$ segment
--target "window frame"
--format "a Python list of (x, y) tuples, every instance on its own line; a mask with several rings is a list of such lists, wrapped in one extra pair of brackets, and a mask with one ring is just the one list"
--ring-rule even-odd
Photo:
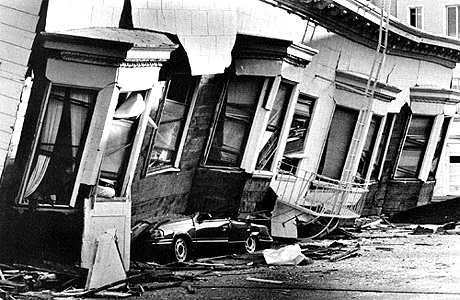
[[(356, 129), (356, 124), (359, 117), (360, 111), (356, 109), (347, 106), (339, 105), (335, 105), (334, 110), (330, 118), (328, 132), (325, 140), (317, 169), (317, 173), (320, 175), (326, 176), (340, 181), (343, 175), (347, 160), (349, 157), (349, 153), (354, 133)], [(330, 137), (332, 127), (336, 114), (339, 110), (341, 114), (342, 113), (349, 115), (347, 116), (353, 117), (354, 121), (349, 119), (347, 122), (356, 123), (348, 133), (351, 134), (347, 138), (347, 142), (346, 146), (342, 150), (343, 157), (340, 158), (343, 159), (342, 165), (340, 167), (340, 172), (337, 168), (333, 170), (331, 169), (327, 169), (328, 173), (325, 174), (324, 171), (325, 167), (330, 165), (326, 165), (326, 161), (329, 147), (328, 144), (330, 140), (333, 141), (335, 140)], [(330, 175), (331, 172), (337, 173), (336, 176)], [(330, 152), (334, 154), (338, 152), (336, 152)], [(337, 158), (334, 159), (337, 160)]]
[[(408, 17), (409, 22), (408, 23), (412, 26), (423, 30), (424, 26), (423, 18), (424, 14), (423, 15), (424, 10), (423, 6), (412, 6), (408, 8), (409, 10), (409, 19)], [(413, 15), (415, 18), (415, 24), (412, 24), (412, 19)]]
[[(360, 160), (358, 164), (357, 172), (356, 176), (361, 172), (361, 177), (357, 179), (367, 180), (370, 178), (372, 173), (375, 168), (379, 168), (377, 159), (378, 151), (380, 150), (379, 146), (381, 137), (382, 136), (383, 126), (385, 119), (384, 117), (376, 114), (372, 114), (369, 126), (362, 151)], [(374, 129), (371, 136), (368, 136), (371, 134), (370, 130), (373, 122), (375, 124)], [(368, 158), (364, 161), (362, 161), (363, 156)]]
[[(435, 117), (431, 115), (412, 115), (409, 122), (407, 126), (406, 133), (402, 142), (400, 154), (399, 154), (397, 163), (395, 166), (395, 170), (393, 178), (397, 180), (412, 180), (419, 179), (422, 174), (423, 169), (426, 159), (428, 150), (434, 130), (433, 129), (435, 121)], [(417, 165), (416, 170), (412, 177), (404, 176), (398, 176), (398, 170), (400, 169), (400, 165), (404, 150), (418, 150), (421, 149)], [(419, 136), (414, 134), (410, 135), (409, 132), (413, 123), (414, 117), (419, 118), (427, 119), (429, 123), (428, 122), (427, 126), (425, 130), (427, 130), (424, 143), (421, 147), (423, 146), (423, 148), (414, 148), (418, 141), (416, 138), (412, 138), (409, 136)], [(412, 146), (407, 144), (408, 138), (414, 141)]]
[[(75, 162), (73, 173), (74, 174), (72, 191), (67, 204), (59, 204), (37, 203), (38, 207), (67, 208), (73, 208), (74, 197), (73, 194), (77, 184), (80, 184), (78, 174), (82, 165), (82, 158), (89, 131), (94, 113), (95, 105), (97, 101), (98, 94), (100, 90), (98, 88), (84, 87), (58, 83), (53, 83), (49, 80), (45, 89), (39, 115), (34, 137), (32, 143), (30, 156), (26, 164), (26, 168), (22, 178), (18, 195), (15, 201), (16, 204), (20, 206), (27, 206), (30, 204), (25, 197), (27, 186), (30, 181), (31, 172), (40, 151), (39, 148), (41, 141), (43, 124), (47, 116), (51, 95), (54, 87), (65, 90), (66, 92), (73, 89), (87, 92), (88, 94), (92, 94), (91, 102), (88, 102), (85, 124), (84, 124), (79, 143), (79, 148), (76, 153)], [(61, 126), (61, 121), (59, 123)]]
[[(269, 84), (270, 77), (262, 76), (253, 76), (247, 75), (237, 76), (233, 74), (228, 74), (228, 76), (225, 80), (219, 100), (215, 107), (212, 124), (207, 139), (204, 155), (202, 161), (202, 165), (206, 167), (215, 168), (239, 169), (243, 169), (244, 160), (247, 155), (248, 142), (250, 139), (251, 134), (254, 129), (257, 116), (260, 112), (259, 112), (261, 104), (267, 106), (270, 101), (270, 82)], [(250, 117), (250, 121), (246, 130), (245, 137), (240, 149), (240, 158), (237, 166), (227, 166), (223, 164), (213, 164), (209, 163), (209, 159), (210, 153), (213, 147), (212, 144), (219, 125), (220, 119), (225, 112), (222, 111), (225, 106), (226, 100), (228, 93), (231, 80), (239, 77), (243, 78), (246, 77), (260, 78), (263, 82), (261, 88), (257, 92), (253, 106), (253, 110)], [(272, 84), (272, 89), (274, 84)], [(224, 120), (225, 116), (223, 116)]]
[[(295, 110), (289, 127), (289, 135), (292, 129), (292, 124), (296, 118), (296, 115), (303, 117), (308, 118), (308, 122), (304, 123), (305, 130), (301, 139), (302, 141), (302, 148), (298, 152), (293, 152), (292, 157), (287, 156), (286, 149), (289, 142), (289, 136), (286, 142), (286, 147), (284, 151), (282, 161), (287, 164), (291, 165), (290, 161), (295, 161), (295, 165), (292, 165), (296, 173), (299, 168), (302, 160), (306, 156), (305, 152), (307, 140), (309, 134), (314, 113), (317, 102), (317, 98), (304, 93), (300, 92), (297, 98), (295, 106)], [(305, 109), (308, 109), (309, 116), (306, 116)], [(299, 154), (293, 154), (297, 153)]]
[[(446, 31), (446, 36), (454, 37), (458, 38), (460, 34), (460, 27), (459, 29), (460, 24), (459, 20), (460, 14), (459, 16), (460, 5), (447, 5), (446, 8), (446, 19), (445, 17), (446, 23), (446, 28), (445, 33)], [(454, 34), (450, 34), (450, 28), (451, 26), (449, 20), (450, 20), (449, 15), (449, 10), (451, 9), (455, 9), (455, 17), (454, 24), (452, 24), (455, 28), (455, 32), (452, 33)]]
[(176, 172), (180, 171), (180, 162), (184, 148), (187, 136), (195, 106), (200, 84), (199, 84), (201, 77), (188, 74), (191, 78), (191, 85), (187, 92), (185, 105), (187, 105), (185, 114), (184, 115), (184, 123), (179, 131), (177, 149), (174, 159), (172, 159), (172, 163), (155, 167), (151, 167), (150, 164), (151, 157), (153, 153), (158, 136), (159, 129), (161, 125), (161, 121), (167, 101), (171, 101), (178, 102), (171, 99), (167, 99), (168, 94), (172, 80), (172, 76), (177, 74), (173, 74), (164, 84), (162, 96), (159, 103), (155, 118), (153, 120), (155, 124), (152, 129), (146, 157), (144, 164), (142, 177), (153, 175), (166, 172)]

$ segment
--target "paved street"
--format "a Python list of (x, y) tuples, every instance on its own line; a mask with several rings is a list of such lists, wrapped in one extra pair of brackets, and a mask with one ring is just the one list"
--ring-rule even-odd
[[(352, 245), (357, 242), (361, 245), (357, 256), (334, 262), (324, 259), (316, 259), (310, 264), (302, 266), (261, 266), (240, 270), (208, 272), (198, 276), (198, 280), (183, 283), (181, 287), (145, 292), (139, 297), (153, 299), (460, 299), (460, 235), (442, 235), (438, 234), (422, 235), (412, 235), (405, 233), (394, 233), (388, 231), (383, 234), (362, 234), (358, 240), (342, 240), (338, 241)], [(252, 278), (275, 281), (269, 283), (250, 281), (247, 278)], [(334, 240), (324, 240), (320, 243), (331, 244)]]

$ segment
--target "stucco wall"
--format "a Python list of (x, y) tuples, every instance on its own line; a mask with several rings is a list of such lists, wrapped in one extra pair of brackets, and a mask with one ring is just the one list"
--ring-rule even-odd
[[(309, 153), (305, 161), (303, 167), (309, 170), (315, 171), (321, 155), (322, 146), (326, 138), (331, 117), (335, 104), (335, 86), (333, 82), (336, 69), (359, 73), (367, 76), (370, 72), (375, 54), (375, 50), (351, 41), (343, 37), (328, 32), (323, 28), (317, 27), (315, 36), (308, 45), (313, 48), (319, 49), (319, 53), (313, 57), (312, 62), (306, 67), (299, 92), (318, 97), (308, 133), (305, 153)], [(401, 89), (394, 100), (388, 104), (388, 112), (398, 113), (405, 102), (410, 103), (410, 88), (419, 85), (431, 85), (440, 88), (449, 88), (453, 69), (434, 63), (388, 54), (378, 80), (382, 82)], [(354, 93), (357, 102), (363, 96)]]
[[(146, 0), (132, 0), (132, 14), (134, 27), (172, 33), (178, 36), (188, 55), (193, 74), (209, 74), (222, 73), (231, 61), (231, 52), (237, 33), (256, 35), (300, 41), (305, 31), (305, 23), (301, 18), (293, 15), (257, 0), (216, 0), (196, 1), (182, 0), (168, 1)], [(88, 0), (72, 1), (50, 0), (50, 7), (47, 22), (46, 31), (50, 32), (89, 27), (117, 27), (123, 6), (123, 0), (104, 1), (100, 0)]]
[(397, 0), (397, 8), (396, 15), (398, 19), (405, 23), (409, 24), (409, 7), (422, 7), (423, 19), (422, 21), (423, 25), (423, 29), (429, 32), (441, 35), (446, 35), (446, 5), (459, 5), (460, 1), (456, 0)]

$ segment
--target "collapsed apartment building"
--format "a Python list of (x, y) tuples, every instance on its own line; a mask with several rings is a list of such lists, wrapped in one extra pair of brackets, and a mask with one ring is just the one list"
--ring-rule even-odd
[(2, 88), (1, 148), (0, 225), (3, 252), (53, 259), (89, 267), (96, 237), (109, 229), (116, 229), (119, 247), (125, 266), (129, 268), (130, 226), (138, 220), (205, 211), (217, 217), (246, 217), (257, 212), (271, 216), (272, 234), (276, 236), (297, 236), (296, 223), (325, 218), (325, 230), (338, 218), (353, 218), (362, 214), (389, 214), (430, 202), (436, 180), (437, 165), (452, 118), (457, 114), (460, 92), (450, 89), (452, 70), (460, 58), (460, 41), (427, 33), (403, 24), (368, 1), (343, 0), (211, 1), (157, 1), (153, 0), (81, 1), (36, 0), (25, 2), (2, 1), (0, 9), (8, 18), (2, 21), (0, 81)]

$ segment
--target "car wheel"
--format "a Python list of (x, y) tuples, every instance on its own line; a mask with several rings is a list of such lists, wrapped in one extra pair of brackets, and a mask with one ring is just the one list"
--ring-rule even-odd
[(245, 249), (247, 253), (254, 253), (257, 247), (257, 243), (256, 239), (252, 236), (249, 236), (245, 241)]
[(188, 257), (188, 246), (187, 242), (184, 238), (180, 237), (179, 237), (174, 241), (173, 246), (174, 256), (177, 261), (180, 262), (185, 262)]

